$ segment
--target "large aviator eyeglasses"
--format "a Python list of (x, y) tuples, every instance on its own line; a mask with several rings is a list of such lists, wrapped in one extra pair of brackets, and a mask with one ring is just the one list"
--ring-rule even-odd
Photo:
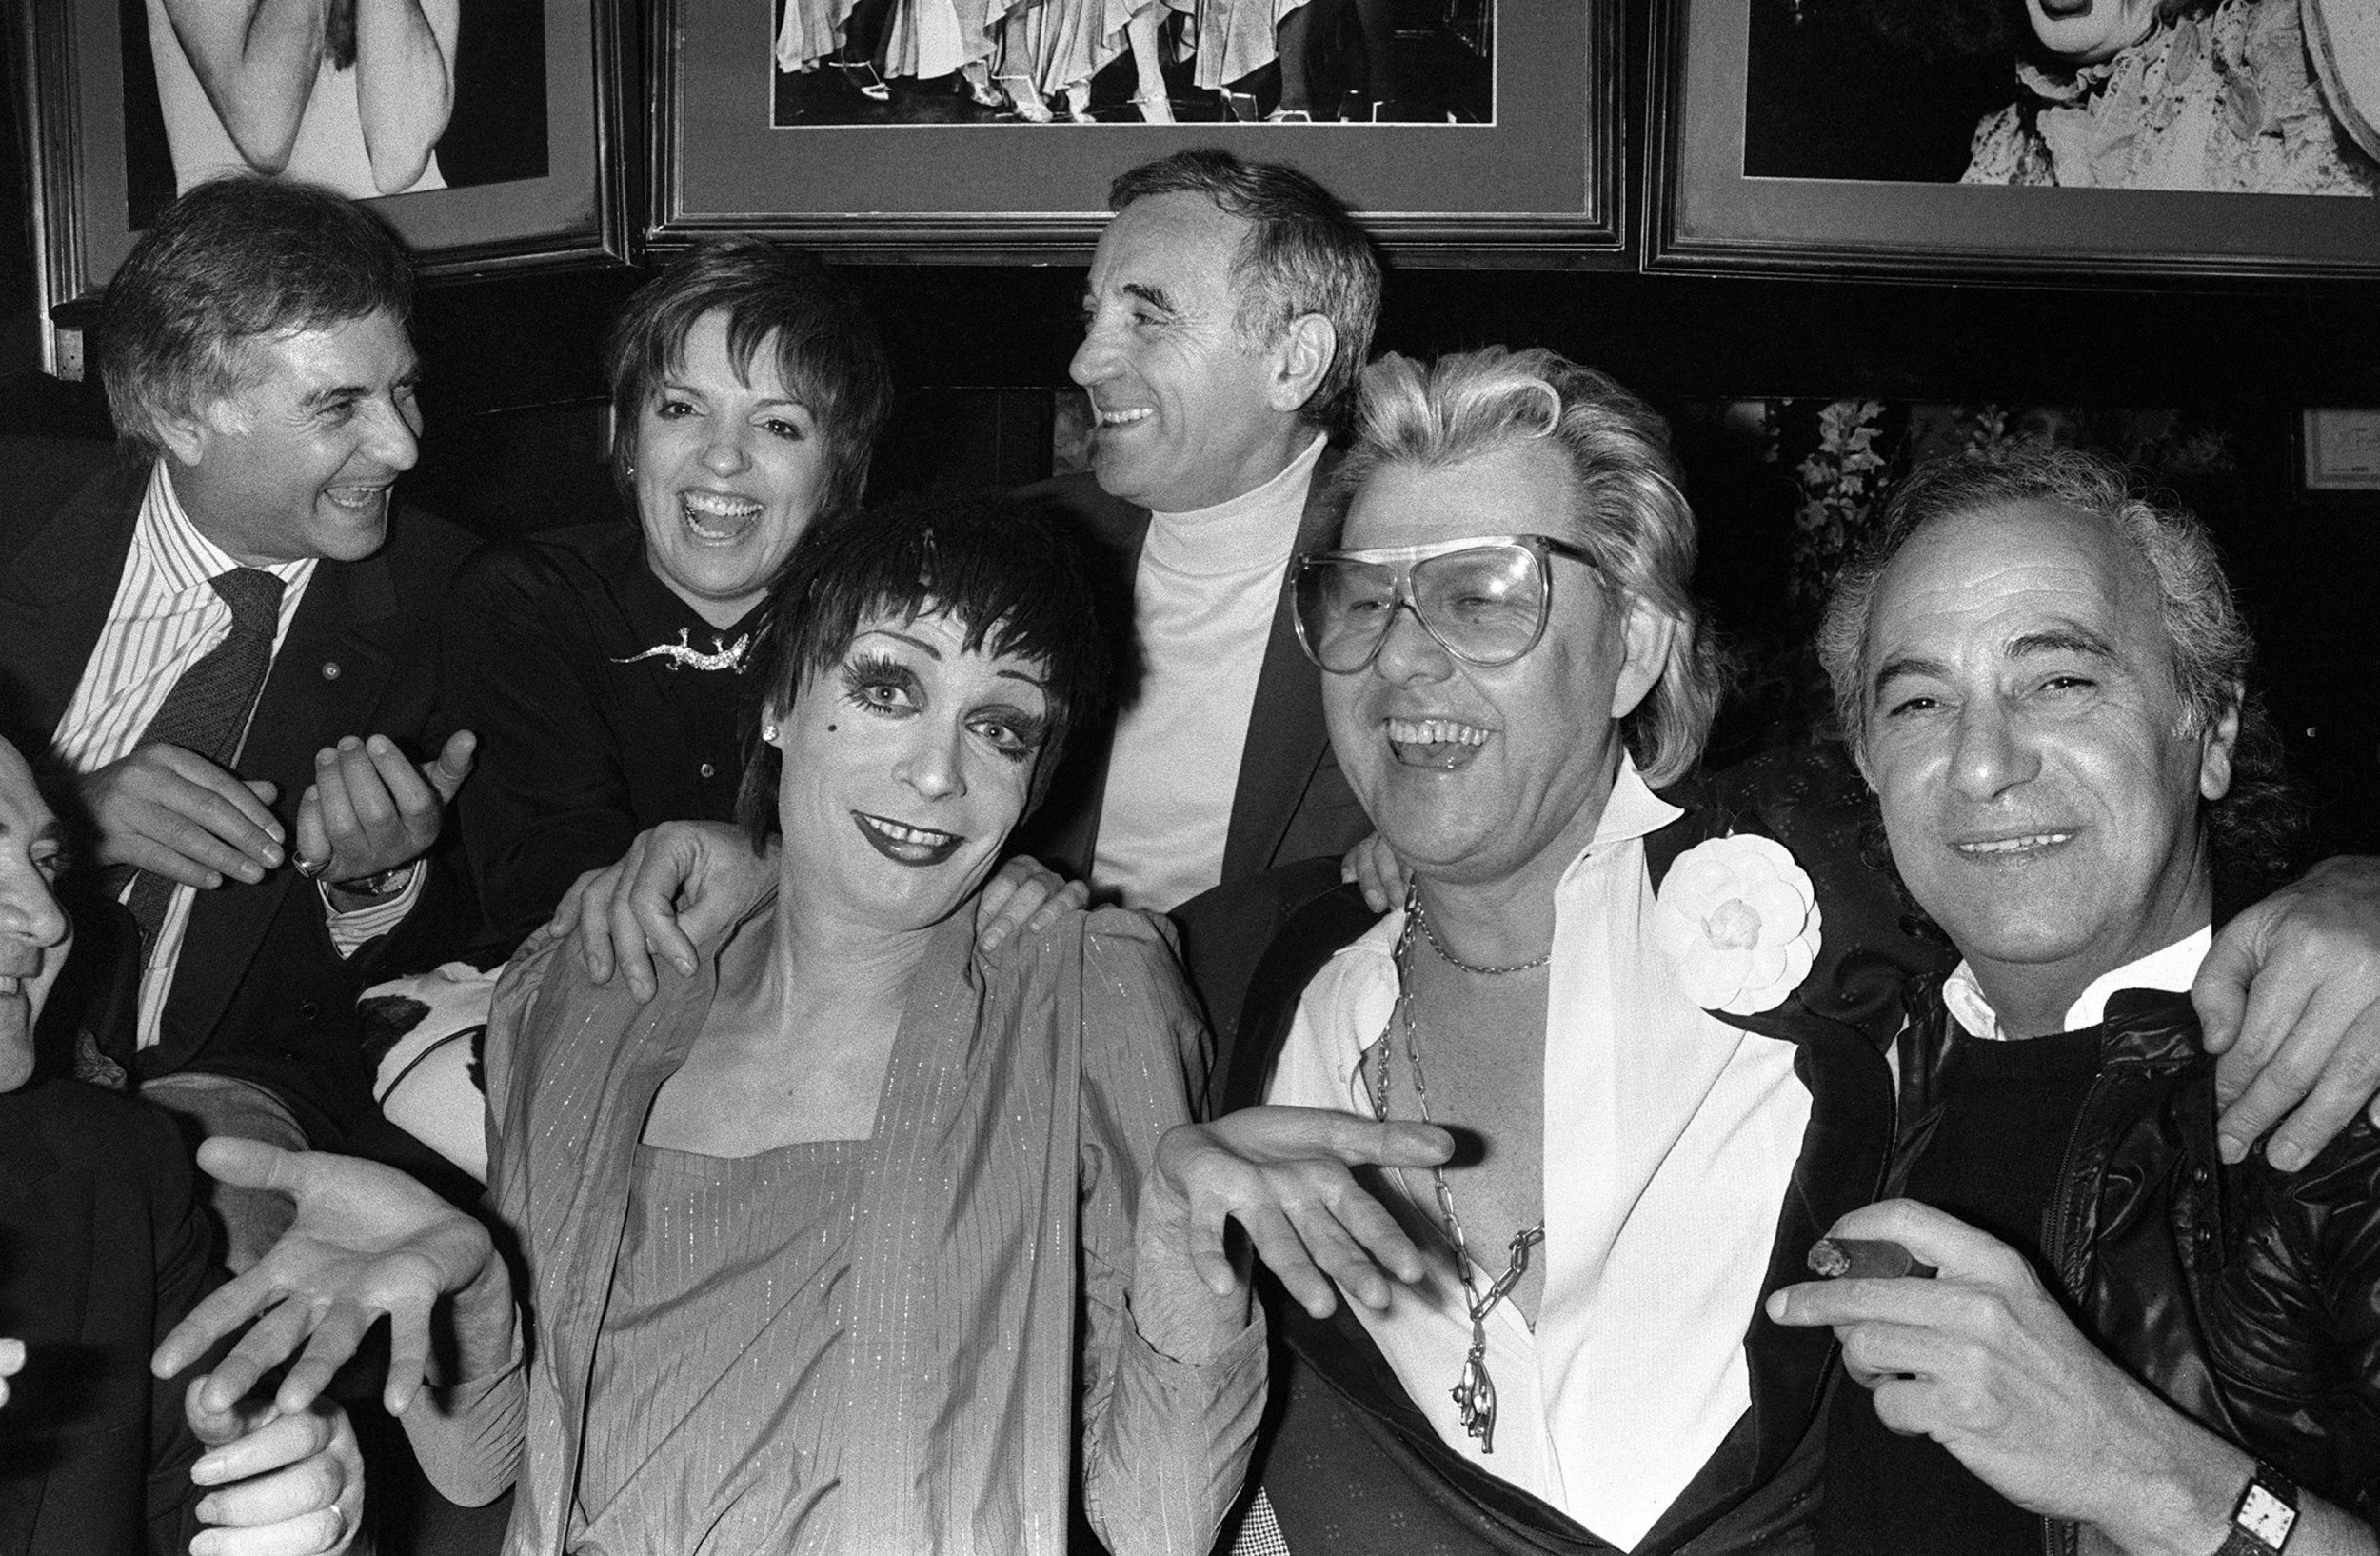
[(1458, 660), (1482, 668), (1505, 665), (1531, 651), (1542, 636), (1551, 602), (1550, 556), (1564, 556), (1594, 569), (1594, 557), (1577, 546), (1540, 533), (1470, 537), (1421, 546), (1314, 553), (1299, 560), (1295, 574), (1295, 622), (1301, 648), (1323, 671), (1355, 674), (1372, 665), (1399, 608), (1408, 608), (1436, 642)]

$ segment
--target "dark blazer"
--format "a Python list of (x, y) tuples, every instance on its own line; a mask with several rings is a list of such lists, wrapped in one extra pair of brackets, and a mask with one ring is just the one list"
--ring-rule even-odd
[[(1817, 768), (1795, 762), (1762, 784), (1701, 784), (1665, 795), (1688, 813), (1645, 840), (1647, 868), (1656, 887), (1686, 848), (1737, 830), (1778, 836), (1803, 865), (1817, 891), (1825, 928), (1819, 957), (1800, 989), (1773, 1011), (1720, 1020), (1795, 1045), (1795, 1071), (1813, 1094), (1813, 1109), (1773, 1244), (1763, 1293), (1802, 1279), (1806, 1250), (1840, 1215), (1875, 1197), (1893, 1143), (1894, 1096), (1884, 1055), (1897, 1020), (1900, 984), (1910, 971), (1937, 965), (1934, 949), (1906, 940), (1890, 880), (1857, 863), (1856, 810)], [(1558, 1511), (1486, 1473), (1445, 1446), (1348, 1306), (1317, 1322), (1267, 1282), (1268, 1312), (1280, 1345), (1274, 1377), (1279, 1414), (1260, 1439), (1252, 1479), (1262, 1483), (1292, 1549), (1305, 1556), (1395, 1548), (1470, 1552), (1600, 1552), (1611, 1548)], [(1752, 1402), (1747, 1414), (1636, 1548), (1640, 1556), (1786, 1548), (1806, 1538), (1818, 1476), (1822, 1410), (1835, 1348), (1830, 1331), (1780, 1327), (1756, 1311), (1747, 1340)], [(1235, 1044), (1219, 1056), (1217, 1112), (1259, 1102), (1307, 983), (1332, 954), (1376, 922), (1351, 886), (1325, 893), (1290, 918), (1256, 973)]]
[(182, 1386), (150, 1379), (148, 1353), (206, 1291), (214, 1267), (208, 1229), (192, 1195), (192, 1173), (171, 1120), (144, 1105), (69, 1081), (46, 1081), (0, 1097), (0, 1334), (26, 1340), (30, 1358), (0, 1412), (0, 1556), (129, 1556), (146, 1550), (187, 1550), (201, 1493), (188, 1474), (201, 1448), (182, 1420)]
[[(1319, 670), (1306, 659), (1296, 639), (1289, 580), (1285, 576), (1267, 641), (1234, 796), (1220, 886), (1175, 909), (1186, 967), (1215, 1026), (1225, 1031), (1236, 1019), (1250, 973), (1280, 920), (1299, 902), (1283, 901), (1266, 872), (1298, 861), (1326, 857), (1335, 863), (1324, 884), (1336, 884), (1336, 861), (1373, 828), (1329, 750)], [(1060, 478), (1025, 491), (1072, 520), (1089, 551), (1102, 621), (1120, 667), (1120, 705), (1128, 706), (1138, 687), (1142, 657), (1133, 630), (1133, 584), (1150, 512), (1103, 493), (1088, 474)], [(1114, 725), (1079, 735), (1043, 805), (1021, 833), (1019, 848), (1085, 880), (1095, 855)], [(1297, 553), (1321, 549), (1335, 540), (1339, 512), (1327, 496), (1332, 458), (1327, 452), (1314, 472), (1296, 545)]]
[[(343, 962), (330, 945), (320, 892), (285, 866), (255, 886), (235, 883), (197, 894), (156, 1047), (132, 1054), (129, 1013), (85, 1012), (113, 1059), (144, 1077), (188, 1069), (220, 1073), (259, 1083), (287, 1101), (317, 1148), (358, 1148), (351, 1131), (378, 1127), (356, 1032), (354, 998), (373, 979), (434, 961), (466, 932), (474, 915), (460, 868), (436, 854), (420, 901), (398, 930)], [(278, 784), (274, 811), (291, 833), (318, 748), (348, 734), (385, 733), (423, 760), (431, 754), (438, 608), (453, 572), (474, 543), (464, 532), (418, 511), (399, 510), (387, 547), (363, 562), (319, 564), (268, 674), (239, 765), (241, 776)], [(125, 564), (150, 465), (94, 443), (0, 439), (0, 728), (38, 764), (98, 642)], [(138, 954), (125, 915), (77, 913), (78, 933), (87, 937), (75, 960)]]

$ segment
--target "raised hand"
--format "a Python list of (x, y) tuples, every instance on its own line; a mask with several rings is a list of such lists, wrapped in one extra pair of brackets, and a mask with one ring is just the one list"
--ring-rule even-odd
[(216, 1415), (233, 1409), (266, 1371), (304, 1350), (274, 1394), (274, 1406), (288, 1416), (307, 1408), (381, 1315), (391, 1321), (390, 1356), (384, 1402), (391, 1414), (401, 1413), (421, 1386), (429, 1358), (431, 1314), (440, 1296), (472, 1290), (476, 1299), (456, 1319), (466, 1347), (465, 1376), (491, 1369), (511, 1347), (509, 1283), (483, 1226), (399, 1170), (361, 1160), (324, 1153), (288, 1151), (259, 1142), (219, 1136), (200, 1147), (199, 1165), (224, 1183), (288, 1193), (297, 1205), (293, 1225), (255, 1267), (204, 1299), (165, 1339), (150, 1360), (154, 1375), (170, 1378), (198, 1360), (214, 1343), (249, 1324), (247, 1331), (204, 1384), (195, 1406)]
[(1350, 848), (1341, 861), (1340, 881), (1359, 885), (1366, 905), (1376, 912), (1383, 912), (1405, 898), (1408, 874), (1382, 835), (1375, 831)]
[(1423, 1167), (1444, 1162), (1453, 1151), (1452, 1136), (1433, 1126), (1408, 1121), (1380, 1122), (1332, 1110), (1269, 1106), (1243, 1109), (1210, 1124), (1179, 1126), (1166, 1132), (1141, 1193), (1137, 1223), (1132, 1307), (1144, 1336), (1160, 1350), (1185, 1360), (1203, 1350), (1244, 1306), (1244, 1289), (1226, 1243), (1227, 1223), (1239, 1222), (1256, 1252), (1299, 1305), (1318, 1319), (1332, 1313), (1339, 1290), (1376, 1311), (1388, 1305), (1391, 1280), (1417, 1283), (1425, 1273), (1421, 1255), (1392, 1215), (1353, 1177), (1356, 1167)]
[(444, 811), (470, 771), (476, 738), (466, 730), (450, 735), (435, 761), (417, 767), (386, 736), (348, 737), (316, 753), (316, 781), (301, 798), (296, 829), (297, 857), (320, 868), (315, 872), (333, 885), (379, 874), (411, 862), (428, 849), (440, 833)]
[(2219, 934), (2192, 988), (2208, 1050), (2221, 1054), (2217, 1075), (2220, 1146), (2226, 1161), (2240, 1161), (2254, 1141), (2279, 1125), (2268, 1146), (2268, 1159), (2284, 1172), (2299, 1169), (2363, 1109), (2380, 1126), (2380, 859), (2344, 855), (2330, 860), (2233, 918)]
[[(1893, 1431), (1933, 1437), (2004, 1498), (2034, 1513), (2092, 1524), (2130, 1551), (2161, 1549), (2170, 1534), (2203, 1550), (2222, 1542), (2224, 1512), (2216, 1511), (2210, 1535), (2199, 1502), (2236, 1494), (2251, 1464), (2246, 1455), (2187, 1419), (2115, 1366), (2073, 1325), (2021, 1255), (1991, 1236), (1927, 1206), (1897, 1199), (1868, 1206), (1836, 1221), (1829, 1237), (1891, 1239), (1940, 1271), (1936, 1278), (1841, 1279), (1794, 1285), (1770, 1296), (1766, 1311), (1780, 1325), (1831, 1326), (1842, 1342), (1845, 1370), (1871, 1392), (1878, 1417)], [(2211, 1486), (2209, 1499), (2176, 1494), (2177, 1486)]]
[(543, 933), (559, 937), (577, 936), (579, 953), (592, 983), (605, 984), (618, 971), (638, 1002), (649, 1001), (657, 988), (652, 966), (656, 953), (689, 977), (695, 968), (695, 942), (724, 928), (757, 901), (778, 876), (775, 850), (756, 856), (744, 832), (721, 823), (670, 822), (640, 834), (619, 863), (581, 876), (566, 893)]
[(214, 1410), (201, 1403), (207, 1379), (193, 1380), (185, 1395), (186, 1417), (194, 1434), (209, 1450), (191, 1466), (191, 1479), (213, 1488), (197, 1506), (199, 1519), (215, 1526), (193, 1539), (191, 1556), (320, 1556), (350, 1549), (361, 1527), (366, 1475), (359, 1447), (345, 1412), (327, 1401), (291, 1416), (269, 1406)]
[(128, 865), (200, 889), (214, 889), (230, 878), (254, 884), (283, 861), (284, 829), (268, 807), (279, 792), (271, 783), (244, 781), (199, 755), (175, 745), (149, 744), (77, 780), (78, 796), (98, 830), (94, 856), (101, 865)]

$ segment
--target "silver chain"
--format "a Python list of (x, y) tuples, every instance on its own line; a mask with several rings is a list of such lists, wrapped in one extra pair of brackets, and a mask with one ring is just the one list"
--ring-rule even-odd
[(1550, 961), (1552, 947), (1532, 961), (1511, 965), (1483, 965), (1467, 962), (1452, 953), (1437, 937), (1421, 904), (1418, 881), (1409, 886), (1407, 905), (1408, 939), (1411, 926), (1418, 925), (1427, 944), (1440, 959), (1463, 971), (1481, 976), (1495, 976), (1527, 971), (1544, 966)]
[[(1544, 1221), (1517, 1232), (1510, 1242), (1507, 1267), (1481, 1291), (1474, 1272), (1486, 1273), (1468, 1252), (1467, 1238), (1442, 1167), (1430, 1167), (1439, 1213), (1465, 1293), (1472, 1338), (1460, 1378), (1450, 1392), (1466, 1433), (1479, 1440), (1481, 1454), (1491, 1454), (1497, 1405), (1495, 1387), (1486, 1366), (1486, 1320), (1526, 1275), (1531, 1248), (1544, 1239)], [(1440, 956), (1466, 970), (1478, 972), (1517, 971), (1523, 968), (1476, 968), (1449, 956), (1431, 935), (1420, 908), (1418, 881), (1409, 885), (1404, 926), (1392, 956), (1398, 979), (1398, 997), (1378, 1045), (1380, 1057), (1371, 1096), (1377, 1119), (1387, 1121), (1395, 1029), (1401, 1021), (1421, 1121), (1435, 1124), (1430, 1110), (1409, 975), (1412, 942), (1417, 926)]]

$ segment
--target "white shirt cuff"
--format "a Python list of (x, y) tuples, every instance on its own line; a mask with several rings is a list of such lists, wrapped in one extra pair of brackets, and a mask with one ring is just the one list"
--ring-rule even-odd
[(327, 913), (327, 927), (334, 948), (342, 960), (349, 958), (365, 945), (395, 928), (406, 917), (420, 896), (426, 872), (418, 859), (407, 868), (407, 877), (397, 892), (387, 900), (350, 910), (339, 910), (331, 897), (329, 882), (315, 882)]

